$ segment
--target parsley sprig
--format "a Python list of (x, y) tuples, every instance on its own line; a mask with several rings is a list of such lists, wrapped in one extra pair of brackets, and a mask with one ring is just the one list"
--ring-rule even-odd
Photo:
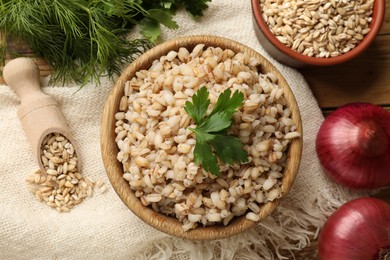
[(244, 144), (237, 137), (227, 134), (227, 130), (231, 126), (233, 114), (243, 105), (243, 95), (240, 91), (235, 91), (232, 96), (229, 88), (220, 94), (214, 107), (210, 114), (205, 116), (210, 103), (209, 97), (209, 92), (206, 87), (201, 87), (192, 98), (192, 104), (189, 100), (185, 104), (185, 110), (188, 114), (197, 124), (197, 128), (190, 128), (191, 131), (195, 133), (196, 141), (194, 152), (194, 157), (195, 163), (199, 164), (207, 171), (214, 175), (219, 176), (220, 174), (217, 157), (225, 164), (233, 165), (235, 163), (245, 163), (249, 161), (247, 152), (243, 148)]

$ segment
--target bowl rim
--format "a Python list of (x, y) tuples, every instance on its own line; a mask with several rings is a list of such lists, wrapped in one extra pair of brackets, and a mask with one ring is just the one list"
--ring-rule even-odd
[(375, 39), (380, 30), (383, 23), (385, 12), (385, 0), (375, 0), (373, 10), (372, 21), (370, 24), (370, 31), (365, 35), (363, 39), (358, 45), (348, 52), (338, 56), (334, 57), (324, 58), (312, 57), (305, 55), (293, 50), (278, 40), (275, 36), (270, 30), (268, 26), (263, 19), (259, 0), (251, 0), (252, 12), (257, 25), (268, 41), (281, 52), (286, 55), (290, 57), (306, 64), (318, 66), (323, 66), (334, 65), (338, 64), (343, 63), (354, 58), (366, 50), (371, 44)]
[(181, 47), (191, 48), (195, 47), (198, 43), (202, 43), (206, 46), (220, 47), (224, 49), (230, 48), (235, 52), (244, 52), (261, 57), (261, 66), (266, 68), (275, 70), (279, 85), (283, 87), (288, 104), (293, 113), (292, 114), (293, 119), (296, 123), (297, 131), (301, 134), (301, 138), (293, 139), (290, 145), (288, 153), (288, 160), (284, 171), (285, 177), (283, 177), (281, 186), (282, 194), (281, 198), (275, 200), (262, 205), (259, 215), (261, 220), (273, 212), (279, 203), (286, 195), (290, 189), (298, 172), (302, 153), (303, 139), (303, 135), (302, 124), (299, 109), (294, 95), (283, 75), (265, 58), (254, 50), (240, 43), (229, 39), (216, 36), (206, 35), (199, 35), (195, 36), (189, 36), (173, 39), (158, 45), (140, 56), (126, 68), (117, 80), (108, 97), (105, 104), (101, 120), (100, 142), (102, 158), (107, 175), (116, 193), (127, 207), (140, 219), (154, 228), (170, 235), (182, 238), (200, 240), (208, 240), (225, 238), (242, 232), (254, 226), (257, 223), (246, 219), (244, 215), (233, 220), (227, 226), (219, 225), (200, 227), (187, 231), (183, 231), (182, 224), (176, 218), (167, 216), (156, 212), (152, 209), (143, 205), (130, 188), (128, 182), (124, 180), (122, 164), (116, 158), (118, 151), (119, 151), (115, 141), (115, 115), (119, 110), (119, 106), (113, 107), (112, 104), (118, 104), (124, 93), (124, 84), (129, 79), (140, 69), (148, 69), (153, 61), (162, 55), (166, 55), (170, 50), (177, 50)]

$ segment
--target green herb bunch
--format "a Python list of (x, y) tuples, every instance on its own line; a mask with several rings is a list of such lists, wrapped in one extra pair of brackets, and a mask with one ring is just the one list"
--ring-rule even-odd
[(192, 98), (192, 103), (188, 101), (185, 104), (185, 110), (188, 114), (197, 124), (197, 128), (190, 128), (191, 131), (195, 133), (196, 141), (194, 152), (194, 157), (195, 163), (199, 164), (207, 171), (214, 175), (219, 176), (220, 174), (217, 157), (225, 164), (233, 165), (235, 163), (245, 163), (249, 161), (247, 152), (243, 148), (244, 144), (236, 136), (228, 135), (227, 130), (231, 127), (233, 114), (243, 105), (243, 95), (240, 91), (235, 91), (232, 96), (229, 88), (220, 94), (214, 107), (210, 114), (206, 116), (210, 101), (208, 97), (209, 93), (206, 87), (201, 87)]
[[(7, 48), (7, 42), (4, 38), (10, 37), (23, 40), (27, 43), (34, 53), (42, 57), (54, 68), (51, 79), (53, 83), (74, 81), (83, 85), (93, 78), (97, 83), (102, 75), (112, 76), (121, 71), (124, 65), (132, 61), (140, 54), (149, 48), (161, 33), (160, 24), (172, 29), (179, 27), (172, 18), (175, 11), (183, 6), (194, 16), (202, 15), (202, 11), (206, 8), (208, 0), (165, 0), (161, 1), (143, 0), (0, 0), (0, 31), (3, 35), (3, 40), (0, 44), (0, 66), (4, 65)], [(140, 25), (141, 31), (145, 38), (129, 40), (125, 38), (136, 25)]]

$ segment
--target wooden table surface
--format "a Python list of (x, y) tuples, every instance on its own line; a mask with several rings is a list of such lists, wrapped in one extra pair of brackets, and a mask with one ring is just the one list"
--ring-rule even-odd
[[(386, 0), (386, 12), (385, 19), (380, 34), (366, 52), (350, 62), (335, 66), (326, 68), (307, 68), (298, 70), (303, 74), (314, 94), (325, 116), (340, 106), (352, 102), (370, 102), (381, 106), (390, 111), (390, 0)], [(316, 247), (317, 241), (313, 239), (311, 245), (300, 252), (296, 255), (296, 259), (303, 260), (313, 260), (317, 259)], [(49, 76), (51, 69), (44, 60), (36, 57), (36, 61), (39, 66), (42, 77)], [(14, 50), (30, 56), (34, 56), (25, 44), (18, 43), (10, 46)], [(390, 188), (386, 188), (374, 196), (390, 202)], [(4, 80), (0, 76), (0, 84), (4, 84)]]
[(383, 106), (390, 110), (390, 0), (386, 0), (386, 12), (384, 21), (379, 35), (365, 53), (350, 62), (327, 68), (315, 68), (301, 69), (300, 71), (304, 76), (308, 82), (314, 94), (325, 114), (341, 105), (351, 102), (369, 102)]

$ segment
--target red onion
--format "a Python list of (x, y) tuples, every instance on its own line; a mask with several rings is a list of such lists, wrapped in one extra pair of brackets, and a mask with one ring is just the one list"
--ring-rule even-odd
[(352, 103), (339, 108), (328, 116), (320, 127), (316, 141), (316, 148), (317, 154), (322, 165), (328, 174), (336, 181), (348, 187), (358, 189), (369, 189), (382, 187), (390, 185), (390, 113), (382, 108), (376, 105), (365, 103)]
[(319, 256), (321, 260), (390, 260), (390, 205), (381, 200), (373, 198), (359, 198), (346, 203), (333, 213), (326, 222), (320, 234), (318, 248)]

